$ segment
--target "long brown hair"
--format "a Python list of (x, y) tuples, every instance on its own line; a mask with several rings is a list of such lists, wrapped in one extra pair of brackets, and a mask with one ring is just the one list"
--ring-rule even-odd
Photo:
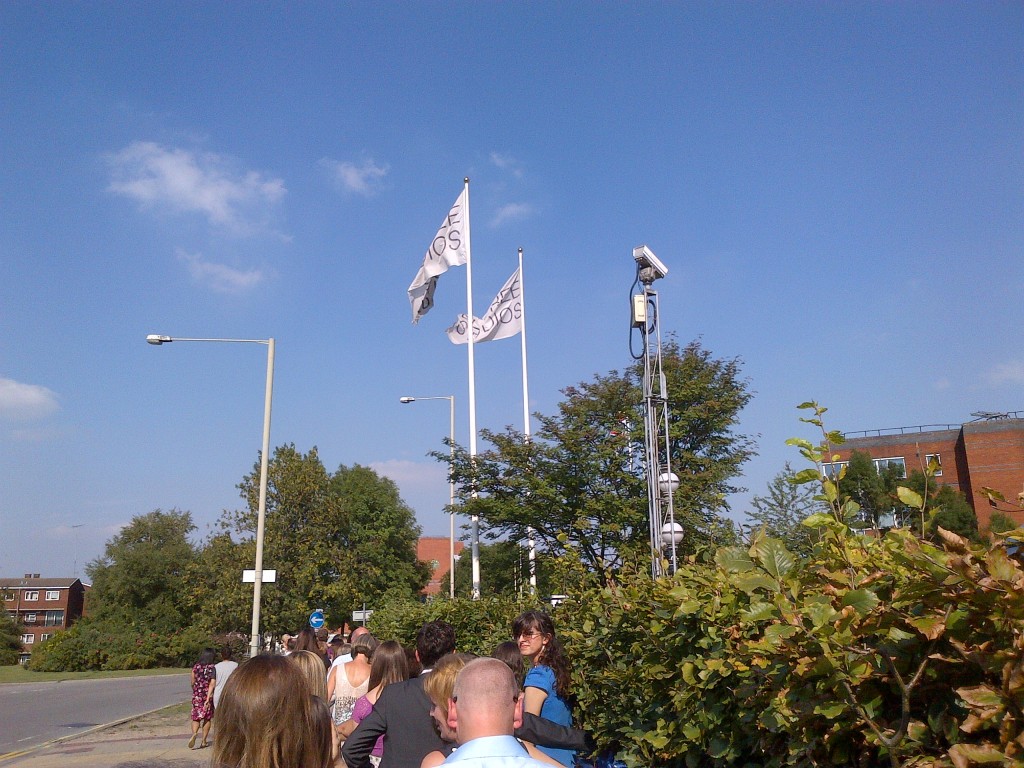
[(403, 681), (409, 679), (409, 670), (407, 658), (404, 649), (397, 641), (389, 640), (379, 645), (373, 653), (373, 660), (367, 688), (368, 691), (373, 690), (379, 685), (385, 687), (390, 684)]
[(286, 657), (299, 668), (310, 688), (310, 693), (327, 701), (327, 687), (323, 661), (316, 653), (306, 650), (295, 651)]
[(549, 615), (542, 611), (533, 610), (525, 612), (515, 619), (512, 627), (513, 637), (518, 640), (521, 634), (528, 631), (536, 631), (547, 637), (548, 641), (539, 654), (532, 661), (533, 665), (543, 665), (548, 667), (553, 671), (555, 679), (555, 692), (564, 699), (568, 699), (570, 695), (570, 666), (555, 632), (553, 621)]
[(319, 706), (298, 666), (285, 657), (261, 655), (252, 658), (240, 665), (229, 677), (216, 713), (217, 733), (214, 743), (212, 765), (222, 768), (330, 768), (332, 761), (332, 740), (330, 718), (324, 719), (325, 708)]

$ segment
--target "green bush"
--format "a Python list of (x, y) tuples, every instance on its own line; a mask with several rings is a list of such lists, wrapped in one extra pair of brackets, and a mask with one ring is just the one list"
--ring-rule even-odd
[(34, 649), (28, 668), (35, 671), (120, 670), (191, 666), (203, 648), (210, 644), (210, 639), (198, 629), (188, 628), (171, 633), (140, 632), (115, 625), (83, 619), (68, 630), (60, 632)]

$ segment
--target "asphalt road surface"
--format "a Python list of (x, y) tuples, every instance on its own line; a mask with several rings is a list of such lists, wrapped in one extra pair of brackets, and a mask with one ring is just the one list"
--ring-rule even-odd
[(0, 758), (9, 753), (23, 750), (49, 741), (190, 699), (190, 679), (188, 673), (124, 678), (9, 684), (0, 685)]

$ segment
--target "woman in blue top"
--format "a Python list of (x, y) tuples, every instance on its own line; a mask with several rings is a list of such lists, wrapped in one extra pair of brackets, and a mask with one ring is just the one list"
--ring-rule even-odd
[[(568, 703), (570, 683), (569, 665), (556, 636), (552, 620), (546, 613), (539, 611), (528, 611), (519, 616), (513, 623), (513, 635), (524, 658), (529, 659), (531, 666), (524, 680), (525, 693), (524, 710), (564, 726), (572, 726), (572, 716)], [(572, 750), (538, 747), (542, 752), (564, 766), (572, 766), (575, 754)]]

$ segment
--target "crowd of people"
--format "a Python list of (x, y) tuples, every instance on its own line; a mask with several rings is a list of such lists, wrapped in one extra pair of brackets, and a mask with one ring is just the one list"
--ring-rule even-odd
[(217, 665), (213, 649), (205, 650), (192, 670), (191, 748), (209, 747), (212, 727), (212, 765), (216, 768), (432, 768), (453, 763), (465, 768), (556, 768), (573, 765), (576, 753), (588, 749), (586, 734), (573, 727), (569, 666), (549, 615), (541, 611), (528, 611), (517, 618), (511, 627), (513, 640), (499, 645), (490, 658), (458, 652), (454, 629), (445, 621), (431, 621), (421, 626), (412, 649), (394, 640), (381, 642), (364, 627), (357, 627), (348, 638), (340, 631), (330, 636), (305, 628), (294, 637), (284, 636), (282, 653), (260, 655), (236, 665), (227, 649)]

